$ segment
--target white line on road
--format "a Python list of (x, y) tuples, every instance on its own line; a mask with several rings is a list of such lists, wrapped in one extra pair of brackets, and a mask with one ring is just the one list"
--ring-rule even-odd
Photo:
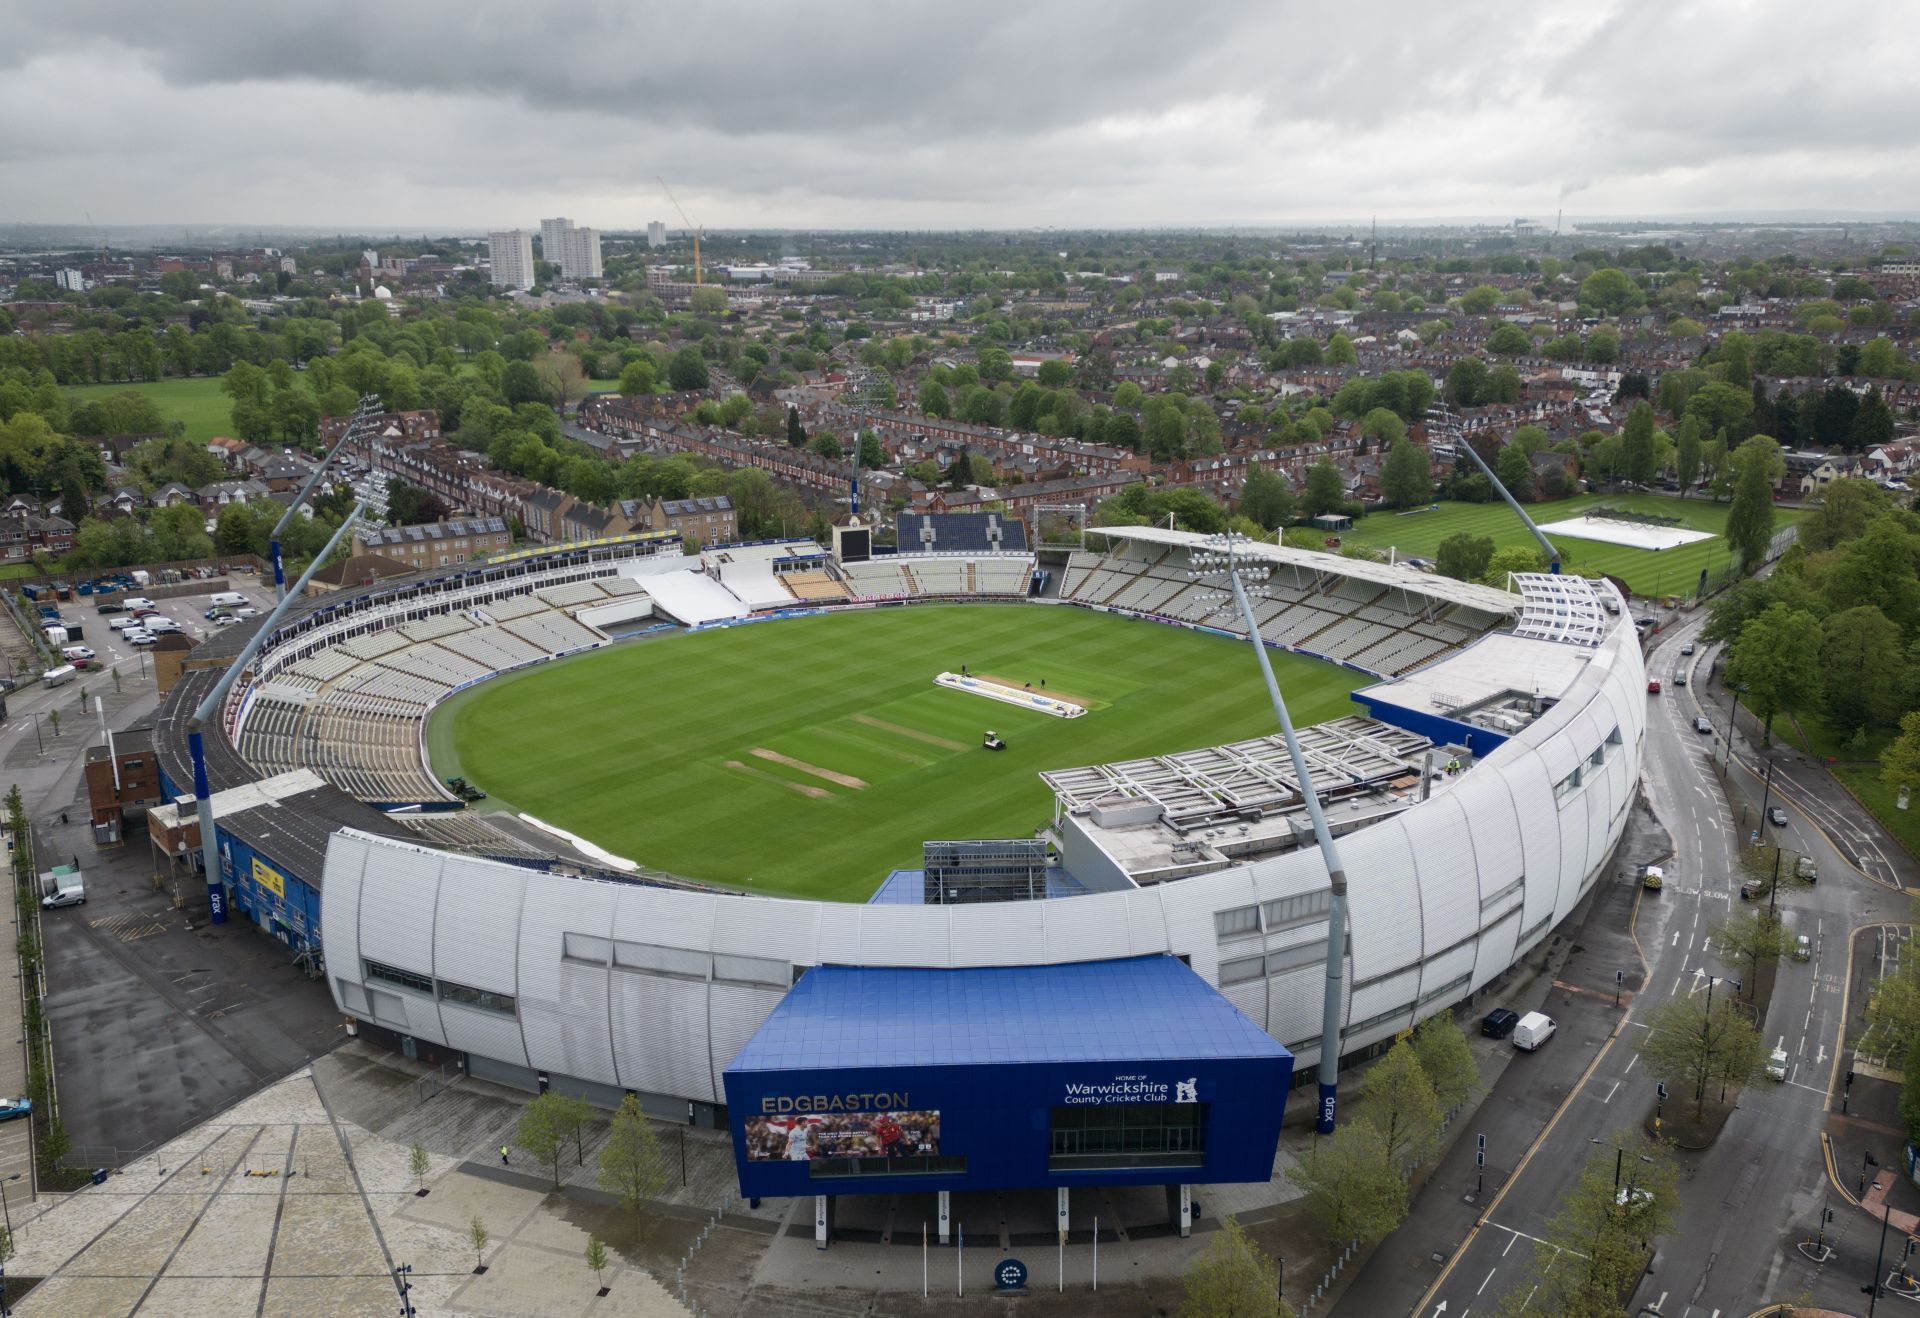
[(1619, 1087), (1621, 1082), (1615, 1081), (1613, 1085), (1605, 1099), (1603, 1099), (1603, 1104), (1610, 1103), (1611, 1099)]
[(1505, 1258), (1519, 1238), (1519, 1233), (1511, 1233), (1509, 1242), (1505, 1249), (1502, 1250), (1501, 1257)]
[(1497, 1267), (1490, 1270), (1480, 1287), (1476, 1291), (1476, 1297), (1484, 1291), (1497, 1271)]
[(1623, 1075), (1630, 1073), (1637, 1061), (1637, 1052), (1634, 1057), (1629, 1062)]

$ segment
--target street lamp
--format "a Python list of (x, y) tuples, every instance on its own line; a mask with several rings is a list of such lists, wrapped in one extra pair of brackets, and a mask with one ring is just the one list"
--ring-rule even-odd
[(1730, 763), (1734, 734), (1737, 724), (1737, 713), (1740, 696), (1749, 690), (1749, 686), (1745, 683), (1733, 687), (1734, 696), (1727, 734), (1727, 745), (1723, 760), (1723, 768), (1730, 767)]
[(1223, 577), (1244, 624), (1288, 750), (1297, 786), (1306, 806), (1317, 845), (1329, 874), (1330, 898), (1319, 1067), (1319, 1087), (1316, 1131), (1331, 1134), (1335, 1125), (1345, 971), (1344, 962), (1347, 910), (1347, 879), (1336, 844), (1326, 822), (1307, 762), (1276, 680), (1248, 596), (1248, 582), (1263, 583), (1272, 570), (1271, 563), (1250, 561), (1237, 552), (1250, 541), (1232, 532), (1206, 539), (1202, 547), (1190, 552), (1191, 574), (1195, 580)]

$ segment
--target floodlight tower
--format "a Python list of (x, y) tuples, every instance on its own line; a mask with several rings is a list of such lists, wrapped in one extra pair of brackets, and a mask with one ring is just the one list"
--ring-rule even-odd
[(197, 819), (213, 924), (227, 922), (224, 896), (218, 890), (219, 871), (210, 783), (206, 766), (203, 731), (209, 719), (214, 718), (233, 687), (309, 581), (358, 522), (369, 513), (375, 521), (384, 521), (387, 510), (387, 485), (385, 473), (374, 472), (356, 490), (359, 500), (326, 545), (313, 559), (294, 587), (283, 596), (193, 713), (186, 725), (193, 772)]
[(377, 394), (366, 394), (360, 398), (355, 410), (340, 438), (322, 458), (273, 529), (269, 538), (271, 560), (277, 599), (286, 599), (287, 593), (282, 562), (281, 537), (292, 519), (307, 500), (334, 459), (350, 440), (357, 438), (382, 408)]
[(1551, 574), (1560, 574), (1562, 567), (1560, 553), (1512, 495), (1474, 448), (1469, 438), (1462, 434), (1456, 449), (1464, 452), (1512, 509), (1546, 553)]
[(1330, 904), (1320, 1051), (1316, 1130), (1325, 1135), (1335, 1127), (1345, 973), (1344, 958), (1347, 916), (1347, 878), (1286, 705), (1279, 688), (1249, 600), (1251, 595), (1265, 596), (1262, 584), (1271, 572), (1271, 564), (1251, 561), (1237, 551), (1250, 543), (1244, 536), (1229, 533), (1207, 538), (1202, 549), (1191, 554), (1193, 579), (1223, 578), (1229, 589), (1214, 596), (1233, 600), (1246, 627), (1284, 739), (1330, 881)]

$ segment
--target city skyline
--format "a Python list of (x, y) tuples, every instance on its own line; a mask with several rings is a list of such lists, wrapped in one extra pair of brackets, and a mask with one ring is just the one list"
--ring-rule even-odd
[[(531, 227), (542, 214), (589, 215), (604, 233), (684, 227), (655, 178), (665, 178), (692, 221), (711, 229), (1193, 228), (1527, 217), (1795, 213), (1920, 216), (1920, 154), (1881, 103), (1920, 15), (1843, 4), (1842, 21), (1801, 30), (1784, 2), (1671, 9), (1630, 2), (1566, 13), (1518, 13), (1495, 6), (1395, 7), (1366, 29), (1316, 13), (1252, 14), (1203, 2), (1168, 40), (1163, 14), (1123, 3), (1094, 30), (1061, 15), (985, 4), (963, 24), (887, 26), (751, 6), (676, 14), (669, 28), (631, 14), (498, 13), (477, 24), (444, 6), (249, 14), (240, 24), (196, 5), (152, 11), (99, 0), (41, 13), (8, 4), (19, 39), (0, 58), (0, 109), (16, 127), (6, 155), (9, 202), (0, 222), (334, 227), (452, 232)], [(709, 52), (727, 41), (758, 70), (753, 78), (715, 79)], [(1852, 9), (1880, 35), (1862, 44)], [(217, 128), (218, 151), (189, 146)]]

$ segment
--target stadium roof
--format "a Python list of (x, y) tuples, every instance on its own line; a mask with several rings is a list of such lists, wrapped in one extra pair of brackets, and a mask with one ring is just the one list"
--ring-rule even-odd
[(824, 966), (806, 972), (727, 1068), (729, 1073), (780, 1071), (1286, 1057), (1286, 1050), (1185, 964), (1168, 955), (1043, 966), (944, 969)]
[[(1412, 567), (1252, 541), (1242, 541), (1234, 551), (1251, 559), (1287, 565), (1316, 572), (1336, 572), (1350, 578), (1403, 589), (1416, 594), (1501, 615), (1511, 615), (1521, 607), (1521, 599), (1507, 591), (1424, 572)], [(1204, 550), (1210, 537), (1161, 527), (1090, 527), (1086, 533)]]

